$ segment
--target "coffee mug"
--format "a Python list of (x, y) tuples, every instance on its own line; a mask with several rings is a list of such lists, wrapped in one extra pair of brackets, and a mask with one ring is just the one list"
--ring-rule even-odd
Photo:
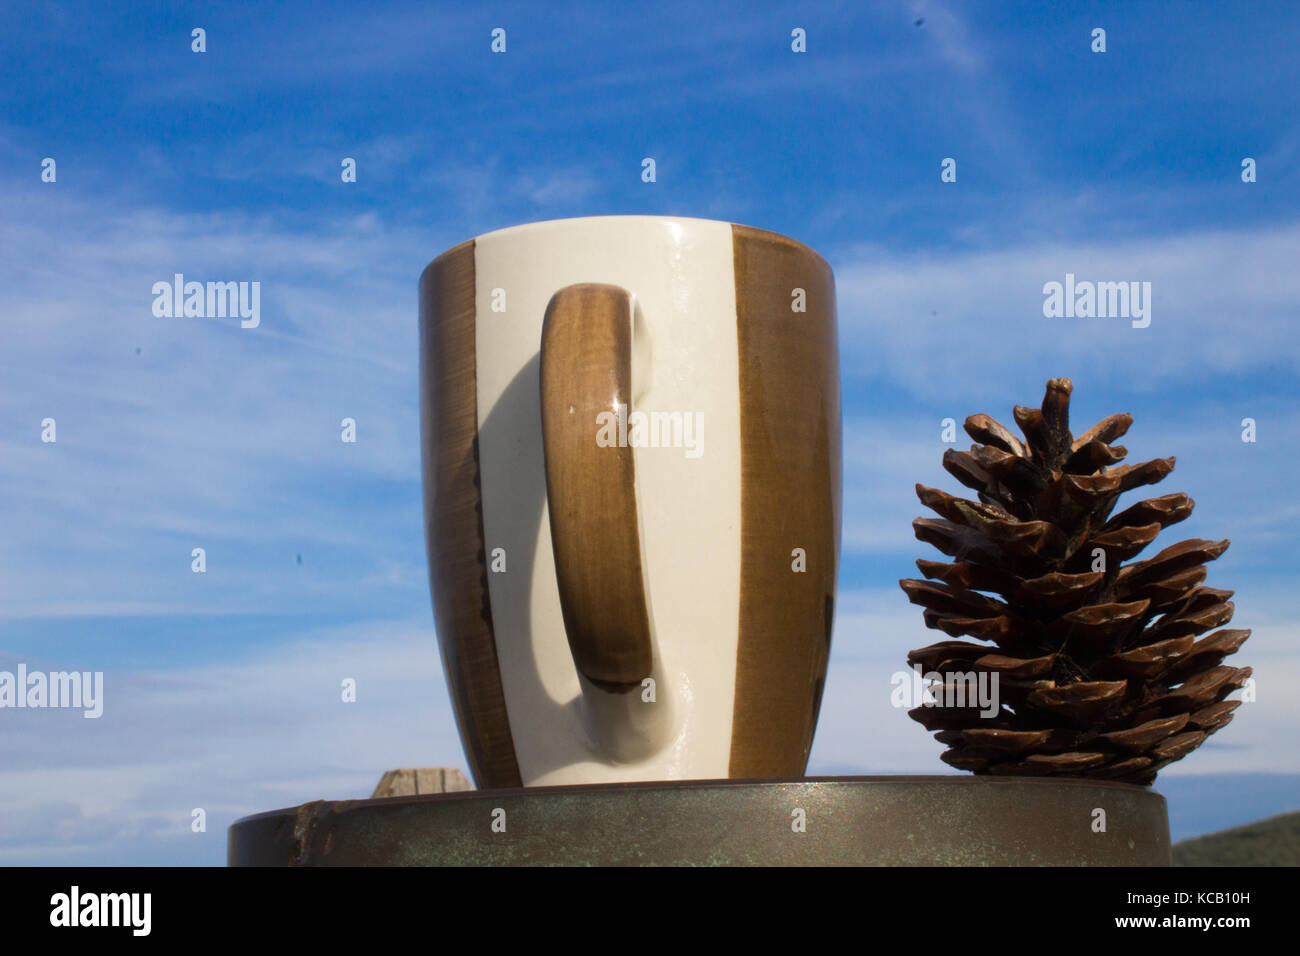
[(797, 777), (803, 774), (813, 739), (828, 661), (840, 540), (841, 422), (834, 280), (820, 255), (790, 238), (750, 227), (687, 217), (605, 216), (533, 223), (491, 232), (445, 251), (424, 270), (419, 284), (422, 457), (426, 540), (436, 629), (453, 706), (472, 774), (480, 788), (684, 779)]

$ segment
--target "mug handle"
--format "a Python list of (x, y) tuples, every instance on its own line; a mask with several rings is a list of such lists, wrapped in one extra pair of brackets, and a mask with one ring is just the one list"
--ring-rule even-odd
[[(654, 667), (654, 642), (649, 611), (632, 447), (625, 442), (636, 363), (635, 297), (617, 285), (586, 283), (571, 285), (555, 293), (547, 306), (541, 334), (540, 361), (541, 416), (551, 536), (562, 613), (570, 649), (579, 674), (604, 694), (626, 695), (641, 686)], [(608, 698), (595, 707), (610, 717)], [(599, 696), (582, 685), (589, 705)]]

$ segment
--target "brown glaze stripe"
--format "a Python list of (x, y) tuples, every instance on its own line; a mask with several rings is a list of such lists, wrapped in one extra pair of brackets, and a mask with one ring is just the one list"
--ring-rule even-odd
[(569, 643), (578, 669), (596, 686), (621, 694), (637, 688), (652, 671), (652, 641), (642, 566), (633, 449), (625, 444), (601, 445), (597, 440), (597, 421), (613, 432), (605, 417), (621, 406), (623, 415), (630, 413), (633, 299), (628, 291), (612, 284), (577, 284), (558, 291), (547, 306), (541, 338), (540, 388), (550, 526), (562, 612)]
[[(810, 751), (827, 667), (839, 548), (841, 478), (839, 373), (833, 275), (825, 262), (811, 250), (777, 234), (742, 226), (732, 226), (738, 329), (741, 453), (741, 574), (736, 686), (729, 774), (735, 778), (802, 776)], [(791, 312), (793, 288), (805, 289), (807, 312)], [(806, 572), (792, 571), (792, 551), (798, 547), (806, 551)]]
[(420, 281), (420, 362), (424, 508), (431, 589), (444, 669), (472, 773), (479, 788), (521, 787), (522, 783), (507, 714), (495, 641), (488, 587), (477, 438), (475, 248), (472, 239), (443, 254), (424, 271)]

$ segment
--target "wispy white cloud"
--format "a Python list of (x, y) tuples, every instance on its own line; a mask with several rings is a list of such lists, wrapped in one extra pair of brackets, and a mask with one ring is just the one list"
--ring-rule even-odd
[[(392, 227), (369, 215), (344, 219), (321, 231), (286, 229), (259, 217), (101, 211), (77, 198), (46, 198), (37, 209), (20, 195), (0, 232), (8, 252), (0, 269), (6, 290), (4, 389), (0, 391), (0, 512), (6, 527), (0, 557), (0, 614), (75, 613), (78, 606), (184, 606), (196, 595), (167, 570), (186, 570), (191, 546), (206, 546), (228, 572), (234, 611), (251, 595), (274, 597), (264, 560), (243, 549), (237, 568), (229, 563), (230, 548), (322, 549), (352, 556), (350, 567), (317, 586), (364, 580), (419, 581), (420, 574), (396, 570), (394, 537), (418, 558), (421, 538), (419, 478), (416, 280), (426, 261), (459, 239)], [(262, 326), (244, 330), (233, 320), (154, 317), (152, 285), (179, 271), (191, 279), (261, 281)], [(58, 443), (41, 443), (41, 421), (56, 420)], [(357, 420), (357, 443), (340, 441), (345, 416)], [(160, 581), (171, 581), (172, 602), (157, 600)]]
[[(1028, 385), (1058, 374), (1147, 390), (1176, 386), (1193, 387), (1208, 376), (1277, 370), (1294, 376), (1300, 365), (1295, 329), (1300, 301), (1300, 273), (1292, 267), (1296, 248), (1300, 248), (1300, 225), (1293, 224), (1236, 231), (1207, 231), (1153, 238), (1063, 242), (989, 251), (901, 255), (881, 246), (861, 247), (833, 255), (847, 371), (859, 381), (883, 381), (942, 400), (979, 393), (992, 380)], [(1080, 280), (1151, 282), (1151, 326), (1137, 329), (1126, 318), (1044, 318), (1044, 283), (1063, 282), (1068, 272)]]
[(913, 0), (910, 6), (916, 21), (925, 21), (916, 25), (924, 28), (922, 34), (928, 40), (933, 40), (941, 60), (959, 72), (970, 75), (982, 75), (985, 71), (985, 56), (981, 51), (981, 45), (974, 41), (966, 24), (951, 5), (929, 0)]
[(911, 518), (922, 512), (913, 489), (917, 481), (934, 486), (947, 476), (936, 467), (945, 446), (939, 442), (940, 428), (937, 419), (930, 430), (922, 431), (918, 422), (853, 419), (844, 424), (844, 460), (842, 549), (847, 553), (895, 554), (912, 552), (920, 547), (912, 535)]
[[(11, 864), (83, 863), (95, 859), (223, 864), (226, 828), (239, 816), (313, 800), (367, 797), (384, 770), (402, 766), (466, 766), (451, 713), (432, 626), (424, 622), (373, 621), (347, 628), (293, 635), (287, 640), (216, 666), (105, 673), (104, 716), (90, 721), (75, 710), (6, 710), (0, 748), (0, 862)], [(197, 807), (207, 812), (207, 833), (191, 832), (191, 811)], [(341, 681), (350, 677), (357, 681), (357, 702), (342, 703)], [(77, 668), (79, 661), (43, 662), (51, 669)], [(5, 654), (0, 667), (11, 670), (17, 661)]]
[(592, 195), (601, 187), (601, 183), (587, 171), (582, 169), (550, 170), (539, 176), (524, 173), (518, 181), (518, 188), (530, 201), (540, 206), (553, 206), (559, 204), (579, 202)]

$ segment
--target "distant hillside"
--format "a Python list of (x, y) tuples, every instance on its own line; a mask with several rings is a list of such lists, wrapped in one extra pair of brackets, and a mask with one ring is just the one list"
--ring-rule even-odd
[(1300, 812), (1294, 812), (1243, 826), (1179, 842), (1173, 846), (1173, 861), (1175, 866), (1300, 866)]

